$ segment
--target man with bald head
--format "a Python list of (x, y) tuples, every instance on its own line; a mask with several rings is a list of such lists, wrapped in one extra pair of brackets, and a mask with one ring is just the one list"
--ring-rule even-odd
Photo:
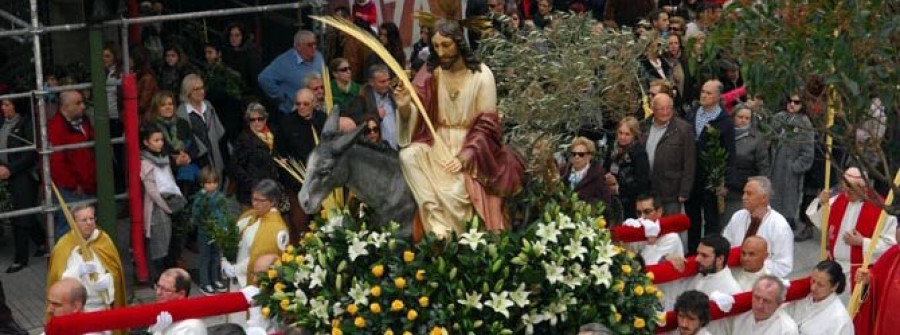
[(768, 255), (768, 244), (766, 240), (759, 236), (748, 236), (743, 242), (741, 246), (741, 257), (740, 259), (741, 269), (734, 272), (734, 277), (743, 291), (750, 291), (758, 278), (765, 275), (770, 275), (765, 266), (765, 261)]
[[(51, 177), (58, 188), (65, 201), (69, 203), (84, 199), (96, 193), (96, 170), (93, 147), (74, 149), (51, 153), (50, 160)], [(90, 120), (84, 114), (86, 106), (82, 94), (78, 91), (66, 91), (61, 93), (59, 111), (47, 122), (49, 141), (52, 146), (58, 146), (93, 141), (94, 135)], [(56, 236), (62, 236), (70, 229), (61, 211), (55, 216)]]
[(693, 137), (694, 132), (689, 123), (675, 116), (674, 100), (668, 94), (660, 93), (655, 96), (651, 102), (651, 108), (653, 112), (648, 131), (644, 131), (644, 139), (651, 169), (651, 189), (662, 203), (665, 216), (681, 213), (681, 205), (689, 199), (694, 182), (696, 161)]
[[(813, 200), (805, 211), (815, 226), (822, 230), (823, 222), (821, 204), (828, 200), (831, 205), (829, 216), (827, 220), (827, 248), (830, 258), (838, 262), (843, 269), (848, 280), (855, 277), (855, 272), (863, 261), (863, 254), (869, 247), (870, 243), (877, 243), (872, 261), (873, 263), (888, 249), (897, 243), (895, 236), (897, 225), (897, 217), (888, 215), (879, 237), (874, 237), (874, 230), (882, 210), (876, 203), (878, 196), (871, 187), (866, 175), (857, 167), (850, 167), (844, 172), (839, 193), (833, 197), (823, 190), (818, 199)], [(843, 297), (848, 295), (849, 290), (845, 290)]]
[[(170, 268), (163, 272), (154, 286), (156, 293), (156, 303), (164, 303), (184, 299), (189, 296), (192, 283), (190, 275), (186, 270), (179, 268)], [(169, 312), (163, 311), (157, 317), (157, 322), (147, 329), (152, 335), (169, 335), (192, 334), (203, 335), (207, 334), (207, 329), (203, 321), (198, 319), (187, 319), (175, 322)]]
[[(294, 105), (293, 112), (282, 117), (276, 130), (275, 143), (276, 150), (282, 155), (300, 162), (305, 163), (309, 155), (317, 144), (327, 117), (325, 113), (316, 109), (317, 104), (314, 92), (308, 89), (304, 88), (297, 91), (294, 96)], [(297, 243), (301, 233), (307, 231), (309, 218), (300, 207), (296, 196), (289, 196), (290, 202), (290, 221), (288, 225), (291, 244)], [(284, 185), (286, 193), (294, 195), (302, 188), (301, 183), (288, 179)]]
[[(53, 284), (48, 290), (46, 314), (50, 318), (85, 312), (84, 309), (87, 298), (87, 291), (83, 285), (78, 280), (69, 278), (64, 278)], [(110, 330), (105, 332), (91, 333), (89, 334), (111, 334)]]
[(761, 176), (749, 177), (745, 185), (742, 200), (744, 208), (736, 212), (731, 218), (722, 235), (734, 245), (742, 245), (746, 237), (757, 236), (764, 238), (768, 245), (768, 256), (765, 262), (765, 267), (770, 274), (783, 278), (789, 275), (793, 266), (793, 233), (785, 217), (769, 206), (769, 202), (773, 193), (771, 181), (767, 177)]
[(787, 288), (784, 283), (777, 277), (769, 275), (759, 278), (752, 287), (752, 309), (736, 318), (732, 326), (733, 334), (764, 335), (791, 335), (800, 334), (796, 322), (780, 307), (785, 300)]

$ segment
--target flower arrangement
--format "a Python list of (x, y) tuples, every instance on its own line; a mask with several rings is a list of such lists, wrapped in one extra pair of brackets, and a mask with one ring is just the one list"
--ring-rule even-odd
[(349, 213), (332, 212), (327, 221), (319, 220), (297, 246), (288, 247), (272, 269), (258, 276), (261, 293), (257, 298), (264, 315), (286, 324), (297, 325), (317, 332), (399, 334), (437, 334), (460, 333), (494, 334), (573, 333), (583, 324), (599, 321), (618, 333), (652, 334), (655, 327), (660, 293), (641, 269), (633, 255), (612, 242), (603, 217), (596, 214), (591, 206), (578, 202), (568, 204), (553, 202), (542, 207), (542, 217), (520, 231), (495, 233), (480, 231), (477, 217), (469, 222), (466, 232), (441, 240), (430, 234), (416, 245), (395, 237), (396, 224), (380, 230), (368, 231), (364, 219), (354, 220)]

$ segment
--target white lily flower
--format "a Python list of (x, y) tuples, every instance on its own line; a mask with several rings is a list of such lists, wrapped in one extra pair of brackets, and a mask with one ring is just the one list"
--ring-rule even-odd
[(603, 242), (598, 244), (595, 248), (599, 253), (595, 263), (598, 264), (612, 264), (612, 258), (620, 252), (617, 249), (613, 244), (608, 241)]
[(562, 230), (576, 229), (577, 227), (570, 217), (564, 214), (560, 213), (558, 219), (559, 223), (558, 224), (559, 228)]
[(553, 284), (564, 279), (564, 268), (559, 266), (554, 262), (548, 263), (543, 261), (542, 264), (546, 273), (546, 279), (552, 284)]
[(295, 291), (295, 297), (294, 301), (300, 305), (304, 306), (308, 304), (309, 300), (306, 294), (303, 290), (299, 289)]
[(310, 300), (310, 304), (311, 308), (310, 310), (310, 314), (319, 319), (325, 324), (330, 323), (328, 310), (329, 306), (329, 302), (321, 298)]
[(460, 235), (461, 237), (458, 243), (460, 244), (469, 246), (473, 252), (474, 251), (477, 250), (478, 245), (487, 245), (486, 241), (482, 237), (486, 234), (482, 232), (478, 232), (476, 228), (472, 227), (469, 231)]
[(486, 302), (487, 306), (492, 308), (494, 311), (503, 315), (507, 318), (509, 318), (509, 313), (508, 308), (514, 306), (514, 302), (509, 299), (509, 292), (504, 291), (499, 294), (490, 292), (491, 299)]
[(559, 243), (557, 238), (561, 231), (558, 230), (555, 222), (551, 222), (547, 224), (541, 223), (538, 224), (538, 228), (536, 234), (545, 244), (548, 242)]
[(323, 288), (325, 283), (327, 274), (327, 270), (324, 269), (317, 265), (316, 265), (314, 269), (312, 274), (310, 275), (310, 279), (309, 288), (312, 289), (318, 286)]
[(355, 304), (360, 305), (368, 305), (368, 301), (367, 296), (369, 295), (370, 289), (369, 284), (362, 284), (358, 283), (353, 286), (350, 290), (348, 294), (354, 301)]
[(511, 292), (510, 297), (511, 299), (518, 307), (523, 308), (529, 304), (530, 302), (528, 298), (530, 292), (526, 290), (525, 284), (521, 283), (515, 291)]
[(335, 302), (332, 306), (332, 312), (334, 316), (338, 316), (342, 315), (345, 311), (341, 306), (343, 305), (339, 302)]
[(585, 224), (580, 226), (579, 231), (581, 238), (582, 239), (586, 239), (591, 243), (595, 242), (594, 241), (598, 236), (598, 235), (594, 228), (589, 225)]
[(605, 286), (606, 288), (610, 288), (612, 277), (611, 273), (609, 269), (609, 264), (598, 265), (595, 264), (591, 266), (590, 274), (592, 275), (596, 284)]
[(572, 267), (569, 272), (569, 274), (560, 282), (572, 289), (581, 285), (583, 281), (584, 276), (582, 272), (582, 268), (580, 264), (576, 263)]
[(332, 211), (329, 215), (328, 222), (320, 228), (322, 232), (330, 236), (336, 231), (343, 228), (343, 221), (344, 217), (343, 214), (337, 211)]
[(523, 314), (521, 317), (522, 321), (526, 328), (525, 332), (526, 335), (530, 335), (534, 334), (534, 326), (545, 321), (550, 320), (547, 314), (542, 313), (538, 314), (533, 310), (527, 314)]
[(362, 241), (355, 237), (351, 239), (351, 243), (348, 248), (348, 254), (351, 261), (355, 261), (359, 256), (368, 255), (369, 253), (367, 249), (367, 243)]
[(390, 234), (384, 234), (377, 232), (372, 232), (368, 237), (368, 239), (367, 239), (370, 244), (374, 245), (376, 249), (380, 248), (381, 247), (387, 243), (387, 239), (389, 235)]
[(564, 248), (568, 253), (569, 259), (578, 259), (584, 262), (584, 255), (589, 251), (585, 247), (581, 245), (580, 239), (572, 239), (569, 244)]
[(461, 304), (468, 307), (478, 309), (476, 310), (481, 310), (483, 306), (481, 302), (482, 294), (478, 293), (471, 294), (467, 292), (464, 300), (458, 300), (457, 303)]

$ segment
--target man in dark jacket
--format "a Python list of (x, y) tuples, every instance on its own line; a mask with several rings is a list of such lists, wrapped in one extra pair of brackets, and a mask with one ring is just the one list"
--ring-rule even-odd
[(364, 119), (374, 116), (381, 125), (381, 138), (389, 143), (394, 150), (398, 150), (398, 142), (396, 122), (396, 111), (397, 107), (390, 84), (391, 82), (389, 69), (384, 64), (376, 64), (371, 66), (368, 72), (368, 84), (363, 87), (360, 92), (360, 96), (352, 102), (345, 116), (353, 118), (356, 124), (361, 124)]
[(688, 200), (694, 183), (696, 159), (695, 157), (694, 132), (690, 124), (674, 115), (675, 111), (672, 97), (664, 93), (660, 93), (655, 96), (650, 104), (654, 114), (650, 120), (648, 130), (644, 132), (643, 142), (646, 148), (650, 165), (651, 190), (656, 194), (663, 205), (665, 215), (669, 215), (681, 213), (681, 205)]
[[(723, 86), (719, 80), (709, 80), (701, 87), (700, 105), (692, 110), (687, 116), (687, 120), (694, 128), (697, 165), (692, 192), (690, 199), (685, 205), (685, 211), (691, 220), (691, 224), (688, 234), (688, 253), (694, 253), (702, 236), (719, 234), (721, 230), (720, 221), (720, 215), (717, 198), (728, 194), (724, 183), (736, 178), (733, 167), (735, 152), (735, 135), (733, 121), (720, 103)], [(711, 141), (717, 141), (720, 148), (724, 148), (727, 153), (727, 160), (721, 176), (710, 176), (711, 163), (704, 161), (701, 157), (709, 150)], [(710, 178), (724, 178), (716, 185), (710, 186)], [(714, 186), (714, 190), (709, 189)]]

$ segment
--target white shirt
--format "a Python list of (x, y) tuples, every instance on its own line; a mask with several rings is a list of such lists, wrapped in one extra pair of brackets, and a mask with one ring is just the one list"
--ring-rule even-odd
[[(716, 273), (707, 275), (698, 274), (693, 278), (690, 288), (704, 293), (710, 295), (714, 292), (718, 292), (730, 295), (733, 295), (741, 292), (740, 287), (734, 278), (729, 268), (727, 267)], [(726, 334), (730, 319), (721, 319), (712, 321), (706, 327), (712, 334)]]
[(786, 304), (783, 308), (785, 312), (793, 318), (798, 325), (800, 334), (815, 335), (852, 335), (855, 333), (853, 323), (844, 305), (836, 294), (832, 294), (823, 300), (815, 303), (811, 295), (795, 302)]
[(749, 272), (742, 269), (738, 269), (733, 272), (734, 278), (738, 283), (740, 287), (742, 292), (751, 291), (753, 286), (758, 278), (770, 274), (768, 270), (764, 266), (762, 269), (756, 272)]
[[(96, 255), (94, 255), (94, 263), (98, 264), (97, 275), (97, 280), (92, 280), (88, 275), (84, 276), (80, 276), (80, 266), (85, 263), (80, 253), (80, 246), (76, 246), (71, 252), (67, 261), (66, 268), (61, 276), (63, 278), (69, 278), (77, 280), (87, 289), (87, 299), (84, 308), (84, 312), (90, 312), (108, 309), (113, 302), (115, 297), (115, 278), (109, 278), (109, 286), (102, 292), (106, 292), (106, 299), (101, 298), (101, 293), (95, 287), (95, 283), (104, 277), (111, 275)], [(100, 237), (100, 231), (95, 229), (88, 240), (93, 241)]]
[(151, 334), (155, 335), (207, 335), (207, 328), (203, 321), (199, 319), (187, 319), (181, 321), (175, 322), (161, 332), (158, 331)]
[[(851, 263), (851, 247), (845, 242), (843, 237), (845, 233), (854, 231), (864, 202), (849, 202), (841, 222), (841, 227), (834, 248), (834, 258), (841, 266), (845, 274), (849, 274)], [(888, 215), (886, 220), (876, 246), (872, 261), (873, 263), (888, 249), (897, 243), (895, 236), (895, 232), (897, 228), (897, 217)], [(815, 226), (821, 229), (822, 215), (818, 197), (809, 204), (806, 213)], [(873, 240), (864, 237), (862, 248), (864, 254)], [(832, 197), (829, 202), (831, 205), (835, 201), (836, 197)], [(853, 280), (848, 275), (848, 279)]]
[(780, 307), (770, 318), (757, 322), (754, 317), (752, 311), (749, 311), (740, 315), (734, 320), (731, 334), (736, 335), (797, 335), (799, 334), (797, 325), (791, 317), (784, 312)]
[[(794, 254), (793, 249), (794, 245), (793, 232), (785, 218), (769, 206), (769, 211), (763, 219), (756, 234), (767, 241), (769, 254), (765, 262), (765, 266), (771, 274), (781, 278), (786, 278), (792, 271)], [(750, 224), (750, 213), (745, 209), (741, 209), (734, 214), (723, 232), (723, 236), (731, 243), (732, 247), (741, 245)]]
[(667, 255), (672, 254), (684, 257), (684, 253), (682, 243), (677, 233), (668, 233), (658, 238), (655, 244), (644, 243), (640, 250), (640, 254), (644, 260), (646, 265), (656, 265)]

